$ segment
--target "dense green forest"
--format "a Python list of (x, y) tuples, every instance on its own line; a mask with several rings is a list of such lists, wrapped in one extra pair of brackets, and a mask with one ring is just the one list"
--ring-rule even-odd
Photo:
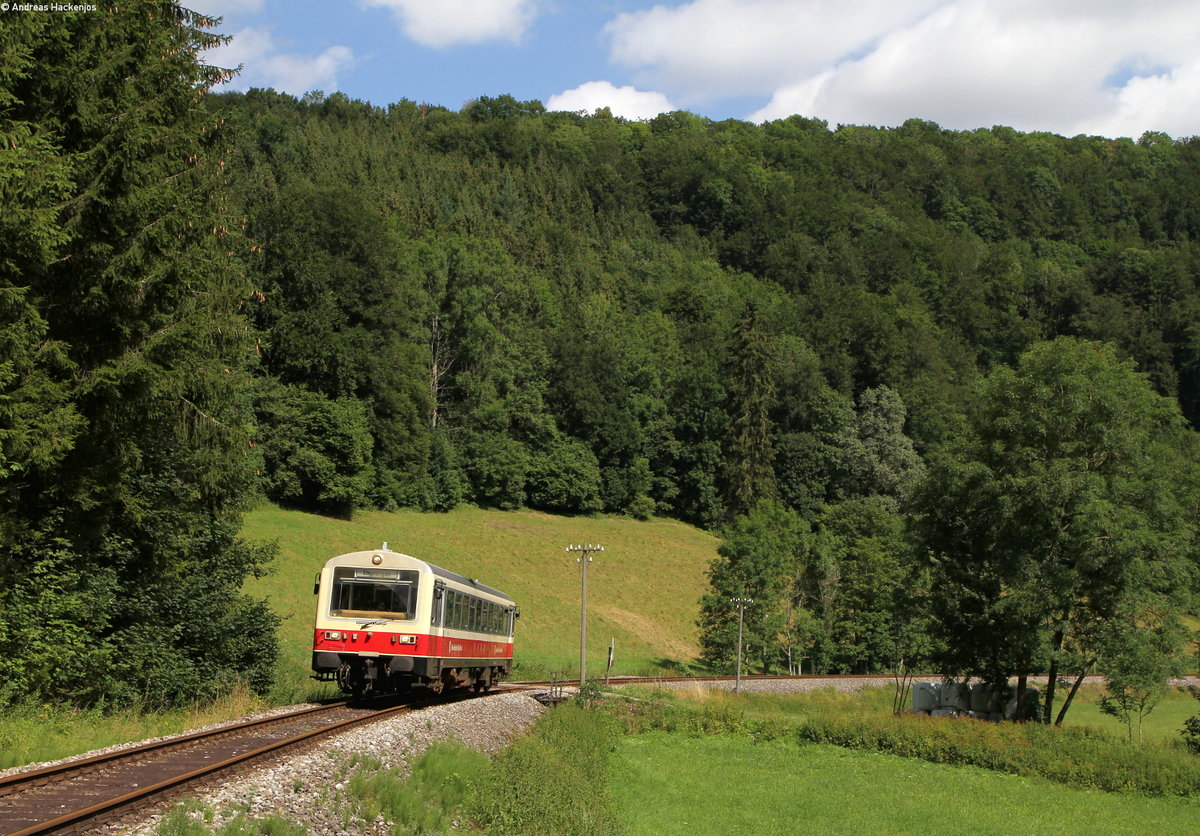
[[(931, 655), (972, 671), (1045, 667), (1051, 657), (1083, 664), (1101, 643), (1086, 624), (1194, 607), (1197, 513), (1194, 429), (1200, 422), (1200, 139), (1065, 137), (995, 128), (959, 132), (914, 119), (897, 128), (830, 125), (800, 116), (758, 125), (671, 112), (645, 122), (555, 111), (505, 96), (478, 99), (456, 111), (405, 100), (381, 108), (337, 94), (205, 93), (220, 72), (197, 62), (213, 23), (159, 3), (100, 14), (0, 17), (0, 188), (4, 245), (0, 361), (0, 524), (4, 540), (0, 669), (14, 689), (113, 701), (149, 694), (169, 700), (228, 674), (261, 678), (272, 618), (235, 590), (270, 555), (235, 538), (237, 507), (254, 495), (327, 513), (407, 506), (436, 512), (464, 503), (575, 514), (665, 515), (728, 532), (705, 613), (706, 659), (718, 668), (731, 662), (728, 595), (755, 593), (748, 637), (761, 669), (876, 670)], [(1103, 502), (1141, 516), (1126, 529), (1168, 542), (1134, 579), (1077, 568), (1095, 555), (1060, 543), (1054, 518), (1037, 533), (1018, 509), (983, 532), (969, 462), (1044, 486), (1044, 475), (1021, 469), (1047, 451), (1019, 435), (1021, 385), (1114, 404), (1115, 413), (1047, 411), (1046, 433), (1059, 438), (1139, 404), (1125, 430), (1068, 452), (1104, 486), (1042, 498), (1068, 519)], [(1032, 593), (1002, 614), (978, 605), (1020, 577), (1071, 602), (1013, 659), (1008, 645), (955, 656), (910, 615), (937, 580), (945, 608), (986, 618), (997, 632), (1052, 605)], [(974, 585), (950, 570), (946, 555), (985, 550), (987, 538), (1066, 558), (1070, 572), (1031, 575), (1014, 557)], [(45, 592), (38, 606), (79, 645), (65, 666), (29, 610), (33, 589)], [(1131, 457), (1159, 463), (1152, 474), (1102, 467)], [(1097, 577), (1129, 591), (1099, 602)], [(1087, 390), (1088, 381), (1110, 381), (1114, 400)], [(959, 498), (954, 513), (938, 514), (942, 497)], [(1141, 554), (1132, 533), (1120, 555)]]
[(271, 497), (315, 506), (408, 505), (437, 509), (460, 501), (571, 512), (663, 513), (710, 527), (747, 509), (753, 496), (772, 496), (806, 514), (833, 500), (896, 495), (929, 449), (952, 436), (971, 379), (1042, 341), (1063, 334), (1112, 343), (1197, 422), (1200, 366), (1200, 142), (1147, 134), (1138, 141), (1018, 133), (1004, 128), (957, 133), (914, 120), (896, 129), (828, 126), (802, 117), (758, 125), (671, 112), (645, 123), (545, 111), (537, 102), (482, 98), (455, 112), (403, 101), (382, 109), (340, 95), (293, 97), (257, 90), (211, 97), (210, 107), (227, 117), (237, 146), (228, 159), (228, 191), (247, 243), (240, 256), (259, 293), (246, 310), (262, 340), (254, 408), (263, 441), (265, 484)]

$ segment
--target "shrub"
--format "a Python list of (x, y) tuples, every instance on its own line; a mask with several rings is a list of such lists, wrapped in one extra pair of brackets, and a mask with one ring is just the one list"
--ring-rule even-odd
[(601, 481), (600, 466), (593, 452), (581, 442), (571, 439), (558, 439), (545, 450), (531, 456), (528, 478), (528, 501), (531, 506), (549, 511), (564, 513), (590, 513), (601, 510), (600, 489)]
[[(1184, 727), (1181, 733), (1183, 738), (1185, 747), (1193, 753), (1200, 755), (1200, 715), (1185, 719)], [(1193, 697), (1200, 700), (1200, 688), (1192, 685), (1189, 689)]]
[(259, 427), (259, 444), (263, 461), (263, 490), (270, 499), (307, 508), (347, 515), (368, 502), (370, 465), (373, 443), (366, 411), (361, 402), (350, 398), (333, 399), (298, 386), (286, 386), (267, 379), (259, 383), (256, 395), (255, 412)]
[(1200, 715), (1186, 719), (1182, 733), (1184, 740), (1185, 747), (1194, 753), (1200, 755)]

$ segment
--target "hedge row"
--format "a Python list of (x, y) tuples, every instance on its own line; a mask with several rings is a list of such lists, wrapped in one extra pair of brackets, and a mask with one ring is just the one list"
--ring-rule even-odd
[(747, 718), (725, 706), (697, 708), (643, 704), (631, 708), (625, 719), (633, 731), (656, 729), (695, 733), (738, 733), (758, 739), (791, 739), (916, 758), (949, 765), (969, 765), (1025, 776), (1038, 777), (1073, 786), (1157, 796), (1200, 796), (1200, 757), (1179, 748), (1134, 746), (1086, 729), (1049, 727), (1037, 724), (990, 723), (976, 720), (932, 718), (922, 715), (857, 715), (817, 709), (788, 720), (761, 720)]

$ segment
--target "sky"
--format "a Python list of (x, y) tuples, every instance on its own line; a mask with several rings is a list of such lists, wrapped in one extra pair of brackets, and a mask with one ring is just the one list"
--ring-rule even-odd
[(228, 45), (204, 54), (208, 64), (244, 68), (229, 88), (269, 87), (299, 96), (311, 90), (338, 92), (382, 106), (404, 99), (457, 109), (475, 98), (509, 94), (520, 100), (538, 99), (550, 110), (591, 112), (602, 106), (627, 119), (649, 119), (663, 111), (686, 110), (710, 118), (762, 122), (797, 114), (837, 124), (895, 126), (916, 117), (959, 131), (1003, 125), (1019, 130), (1134, 138), (1155, 130), (1177, 138), (1200, 135), (1200, 0), (687, 0), (657, 4), (633, 0), (181, 0), (186, 7), (225, 18), (218, 31), (234, 37)]

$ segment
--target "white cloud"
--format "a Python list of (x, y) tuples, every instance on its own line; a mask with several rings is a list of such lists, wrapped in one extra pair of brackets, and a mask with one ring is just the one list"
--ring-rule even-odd
[(1136, 77), (1129, 80), (1114, 96), (1115, 100), (1104, 114), (1080, 121), (1070, 132), (1109, 136), (1124, 136), (1137, 137), (1148, 130), (1162, 131), (1176, 137), (1200, 135), (1200, 123), (1196, 120), (1200, 111), (1200, 61), (1194, 61), (1160, 75)]
[(618, 16), (608, 25), (612, 59), (635, 68), (636, 77), (689, 103), (733, 95), (769, 97), (769, 103), (749, 117), (757, 121), (800, 113), (838, 123), (898, 124), (911, 117), (930, 119), (950, 128), (965, 129), (1002, 124), (1025, 130), (1136, 136), (1148, 128), (1180, 135), (1200, 133), (1200, 5), (1192, 0), (1151, 0), (1137, 4), (1116, 0), (730, 0), (697, 0), (672, 8), (661, 7)]
[(353, 66), (355, 58), (352, 49), (341, 45), (329, 47), (316, 56), (283, 53), (267, 27), (249, 27), (236, 33), (230, 43), (207, 52), (202, 56), (209, 65), (233, 68), (244, 64), (244, 70), (230, 82), (234, 88), (243, 90), (253, 87), (269, 87), (299, 96), (311, 90), (336, 90), (338, 86), (337, 76), (340, 72)]
[(608, 81), (590, 81), (570, 90), (551, 96), (546, 106), (549, 111), (585, 111), (590, 113), (601, 107), (608, 107), (614, 115), (633, 120), (651, 119), (661, 113), (676, 109), (663, 93), (637, 90), (632, 86), (617, 87)]
[(365, 5), (390, 9), (407, 37), (423, 45), (438, 48), (461, 44), (473, 44), (493, 40), (502, 40), (518, 43), (523, 39), (538, 12), (536, 0), (361, 0)]
[(875, 39), (940, 5), (945, 0), (697, 0), (675, 7), (656, 6), (648, 10), (618, 15), (605, 29), (612, 42), (610, 57), (616, 62), (643, 70), (642, 75), (657, 86), (680, 90), (689, 100), (759, 93), (824, 70), (837, 61), (871, 44)]

